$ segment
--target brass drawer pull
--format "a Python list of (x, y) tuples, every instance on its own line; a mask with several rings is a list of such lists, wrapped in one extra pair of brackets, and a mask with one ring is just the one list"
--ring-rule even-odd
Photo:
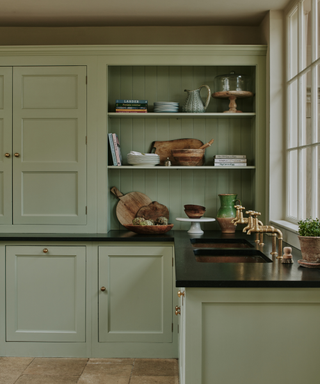
[(176, 306), (175, 309), (175, 315), (180, 315), (181, 313), (181, 308), (178, 306)]
[(21, 155), (19, 153), (15, 153), (14, 155), (15, 157), (19, 157)]
[(48, 249), (46, 248), (44, 248), (43, 251), (43, 253), (48, 253)]
[(102, 290), (100, 291), (106, 291), (106, 289), (103, 285), (100, 289)]
[(181, 296), (185, 296), (185, 292), (184, 291), (180, 291), (180, 289), (177, 294), (180, 299)]
[(10, 157), (10, 153), (5, 153), (5, 157), (9, 158)]

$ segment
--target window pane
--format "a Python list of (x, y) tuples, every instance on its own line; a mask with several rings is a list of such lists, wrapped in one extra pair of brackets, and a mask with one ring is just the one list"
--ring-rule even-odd
[(298, 68), (298, 8), (295, 8), (295, 9), (289, 18), (289, 59), (290, 57), (289, 64), (289, 78), (291, 78), (297, 74)]
[[(318, 23), (317, 30), (318, 28), (317, 33), (317, 39), (319, 45), (320, 38), (319, 40), (320, 34), (320, 3), (319, 5), (320, 1), (320, 0), (319, 0), (317, 4), (317, 25)], [(320, 56), (320, 51), (318, 47), (318, 51), (316, 57), (319, 58)]]
[(302, 96), (303, 98), (303, 104), (305, 107), (302, 111), (304, 118), (305, 123), (303, 127), (301, 127), (302, 131), (302, 141), (301, 145), (312, 144), (312, 111), (311, 113), (312, 99), (313, 86), (312, 81), (312, 73), (310, 70), (308, 73), (302, 76), (302, 83), (304, 91)]
[(298, 176), (297, 178), (298, 170), (298, 159), (297, 150), (294, 150), (289, 152), (288, 161), (288, 189), (289, 193), (288, 212), (289, 216), (293, 217), (293, 218), (297, 219), (297, 215), (298, 193)]
[(312, 199), (313, 199), (312, 192), (312, 175), (313, 177), (312, 168), (312, 149), (313, 148), (309, 147), (304, 150), (303, 151), (303, 156), (305, 156), (305, 162), (304, 160), (305, 169), (303, 170), (305, 174), (303, 178), (303, 185), (305, 186), (306, 208), (305, 218), (313, 216), (312, 212), (313, 206), (314, 205)]
[(288, 106), (289, 106), (288, 111), (288, 142), (289, 148), (296, 147), (298, 144), (298, 81), (296, 80), (289, 85), (288, 98), (289, 103)]
[(317, 216), (320, 220), (320, 148), (319, 146), (315, 148), (316, 152), (317, 166), (317, 173), (316, 171), (317, 178), (316, 182), (317, 188), (316, 197), (317, 201), (316, 202), (317, 212)]
[(305, 0), (303, 3), (304, 24), (303, 39), (303, 45), (302, 49), (304, 53), (304, 56), (303, 69), (307, 66), (311, 64), (312, 58), (312, 53), (311, 49), (312, 49), (311, 43), (312, 27), (311, 22), (312, 24), (311, 9), (311, 0)]

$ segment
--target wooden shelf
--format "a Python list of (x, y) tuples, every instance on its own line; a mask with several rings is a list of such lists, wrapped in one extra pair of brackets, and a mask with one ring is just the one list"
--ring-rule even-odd
[(108, 166), (108, 169), (115, 170), (113, 169), (122, 170), (142, 170), (140, 169), (147, 170), (159, 170), (163, 169), (168, 170), (172, 169), (179, 170), (186, 170), (195, 169), (200, 170), (198, 169), (213, 170), (230, 169), (245, 170), (254, 169), (257, 167), (253, 166), (246, 166), (242, 167), (226, 166), (221, 167), (219, 166), (169, 166), (171, 167), (164, 166), (144, 167), (128, 165), (125, 165), (121, 166)]
[(184, 118), (236, 118), (255, 117), (256, 113), (252, 112), (244, 113), (233, 113), (235, 114), (229, 113), (155, 113), (151, 112), (145, 113), (123, 113), (109, 112), (108, 115), (111, 118), (177, 118), (175, 119)]

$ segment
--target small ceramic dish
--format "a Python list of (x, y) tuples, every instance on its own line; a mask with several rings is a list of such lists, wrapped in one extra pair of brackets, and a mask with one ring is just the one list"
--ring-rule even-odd
[(189, 205), (184, 205), (186, 215), (190, 218), (194, 219), (199, 218), (200, 218), (204, 215), (206, 208), (203, 206), (198, 205), (194, 205), (188, 204)]

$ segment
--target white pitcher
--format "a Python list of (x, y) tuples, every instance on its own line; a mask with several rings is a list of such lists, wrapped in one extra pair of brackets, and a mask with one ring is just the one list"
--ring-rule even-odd
[[(198, 113), (204, 113), (209, 104), (211, 96), (211, 91), (208, 85), (202, 85), (201, 87), (195, 90), (185, 90), (187, 89), (183, 90), (188, 93), (187, 98), (183, 107), (183, 112)], [(208, 94), (205, 103), (203, 102), (201, 97), (200, 92), (203, 87), (207, 88)]]

